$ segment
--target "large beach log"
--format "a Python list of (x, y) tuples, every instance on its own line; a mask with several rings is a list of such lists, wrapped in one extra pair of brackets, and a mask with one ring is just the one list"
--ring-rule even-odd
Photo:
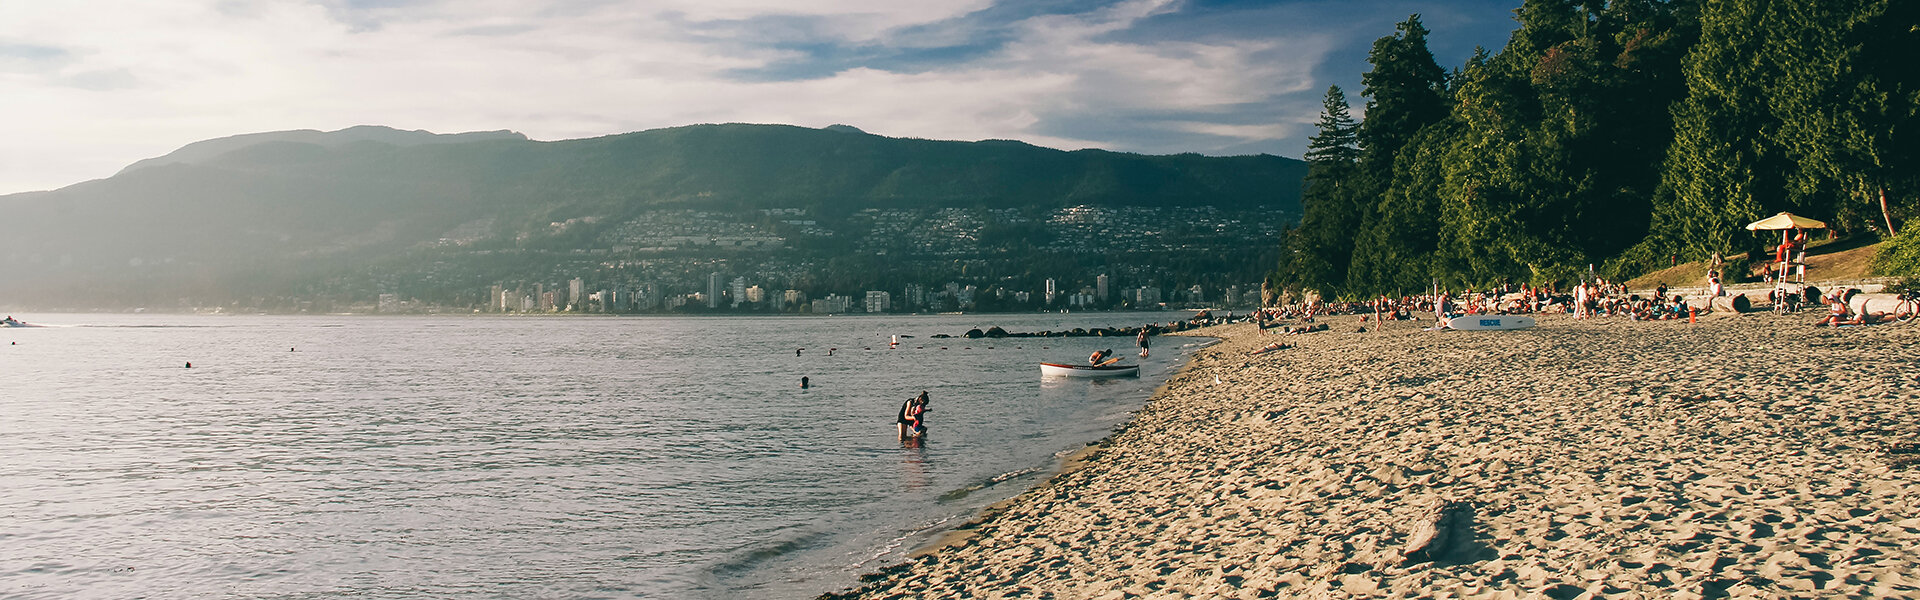
[(1727, 312), (1740, 313), (1749, 312), (1752, 307), (1750, 302), (1745, 295), (1734, 295), (1728, 296), (1713, 297), (1711, 306), (1713, 310), (1717, 312)]

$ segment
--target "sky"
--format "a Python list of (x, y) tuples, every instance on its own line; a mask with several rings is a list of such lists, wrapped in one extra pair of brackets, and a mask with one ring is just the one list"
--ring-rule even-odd
[(0, 0), (0, 194), (49, 189), (110, 176), (133, 161), (163, 155), (193, 141), (254, 132), (378, 125), (443, 133), (509, 129), (539, 140), (575, 139), (700, 123), (848, 124), (879, 135), (950, 140), (1013, 139), (1060, 149), (1094, 148), (1155, 154), (1302, 156), (1328, 85), (1340, 85), (1362, 115), (1361, 78), (1370, 44), (1411, 14), (1420, 13), (1441, 67), (1459, 67), (1479, 45), (1494, 51), (1506, 43), (1520, 0), (384, 0)]

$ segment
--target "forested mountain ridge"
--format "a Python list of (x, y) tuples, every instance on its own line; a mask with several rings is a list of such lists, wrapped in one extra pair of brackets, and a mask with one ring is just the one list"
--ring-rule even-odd
[(1827, 221), (1844, 234), (1889, 236), (1920, 210), (1920, 71), (1909, 64), (1920, 52), (1920, 4), (1890, 0), (1805, 3), (1758, 0), (1609, 1), (1528, 0), (1516, 13), (1519, 27), (1497, 53), (1481, 52), (1451, 73), (1435, 65), (1417, 14), (1374, 45), (1364, 80), (1365, 121), (1353, 121), (1343, 89), (1329, 89), (1320, 133), (1312, 142), (1301, 226), (1290, 231), (1270, 288), (1350, 297), (1411, 292), (1439, 283), (1453, 288), (1507, 283), (1568, 283), (1592, 273), (1619, 280), (1678, 262), (1746, 252), (1766, 242), (1741, 226), (1783, 210)]
[[(583, 252), (622, 245), (612, 229), (668, 211), (712, 211), (730, 216), (782, 212), (833, 225), (861, 211), (885, 208), (999, 210), (1035, 216), (1070, 207), (1211, 207), (1269, 215), (1277, 223), (1295, 219), (1304, 162), (1272, 156), (1150, 156), (1093, 150), (1061, 151), (1008, 141), (955, 142), (881, 137), (844, 126), (813, 130), (794, 126), (729, 124), (688, 126), (585, 139), (538, 143), (507, 131), (445, 136), (367, 126), (334, 132), (282, 132), (209, 140), (130, 167), (116, 176), (51, 191), (0, 196), (0, 208), (17, 227), (0, 245), (8, 276), (0, 301), (140, 305), (182, 297), (223, 298), (229, 295), (319, 293), (329, 285), (364, 285), (381, 292), (396, 272), (420, 272), (419, 262), (451, 259), (421, 249), (450, 245), (474, 252)], [(764, 215), (745, 217), (796, 252), (824, 259), (851, 251), (846, 233), (808, 237), (772, 232), (787, 225)], [(513, 264), (491, 275), (481, 261), (467, 261), (464, 285), (479, 288), (497, 280), (541, 280), (537, 265)], [(985, 231), (1014, 242), (1027, 232), (1019, 223)]]

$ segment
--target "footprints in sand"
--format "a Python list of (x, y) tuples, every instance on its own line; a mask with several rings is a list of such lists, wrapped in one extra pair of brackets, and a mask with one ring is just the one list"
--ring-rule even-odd
[(1678, 336), (1669, 323), (1583, 323), (1549, 317), (1527, 336), (1429, 334), (1391, 328), (1378, 335), (1313, 338), (1287, 353), (1247, 357), (1265, 341), (1250, 328), (1205, 331), (1228, 340), (1203, 354), (1085, 466), (1031, 491), (979, 526), (977, 536), (873, 580), (857, 597), (1257, 598), (1272, 597), (1507, 598), (1920, 597), (1920, 383), (1913, 370), (1869, 364), (1888, 347), (1913, 347), (1920, 328), (1866, 328), (1838, 336), (1808, 331), (1791, 316), (1751, 315), (1703, 324)]

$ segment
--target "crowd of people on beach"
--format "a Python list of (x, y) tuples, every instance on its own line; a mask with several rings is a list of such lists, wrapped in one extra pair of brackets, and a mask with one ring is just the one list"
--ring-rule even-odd
[[(1648, 294), (1636, 293), (1625, 284), (1594, 278), (1562, 290), (1559, 286), (1504, 285), (1486, 289), (1455, 292), (1437, 289), (1432, 293), (1394, 297), (1384, 295), (1365, 301), (1327, 302), (1311, 299), (1256, 309), (1239, 315), (1202, 311), (1188, 320), (1143, 326), (1135, 335), (1140, 357), (1148, 357), (1150, 333), (1236, 323), (1254, 323), (1262, 334), (1275, 330), (1281, 335), (1299, 335), (1331, 330), (1326, 318), (1359, 316), (1359, 333), (1387, 321), (1415, 321), (1415, 313), (1427, 313), (1446, 318), (1468, 315), (1515, 315), (1570, 314), (1576, 319), (1622, 318), (1634, 321), (1690, 320), (1714, 310), (1711, 303), (1704, 306), (1690, 304), (1687, 298), (1660, 284)], [(1823, 294), (1809, 286), (1802, 292), (1775, 291), (1774, 307), (1795, 305), (1804, 293), (1807, 303), (1817, 296), (1830, 310), (1815, 326), (1865, 325), (1893, 320), (1891, 314), (1868, 312), (1864, 295), (1856, 288), (1841, 287)], [(925, 432), (926, 392), (902, 405), (898, 421), (902, 440), (916, 439)], [(1727, 296), (1717, 271), (1709, 271), (1707, 297)], [(1115, 361), (1111, 348), (1090, 355), (1089, 364), (1097, 366)], [(1274, 342), (1249, 353), (1256, 355), (1294, 348), (1293, 344)]]
[[(1359, 315), (1360, 333), (1371, 323), (1412, 320), (1416, 311), (1440, 316), (1569, 314), (1578, 320), (1621, 318), (1636, 321), (1690, 320), (1715, 311), (1716, 302), (1698, 304), (1660, 284), (1649, 293), (1632, 291), (1625, 284), (1597, 278), (1563, 289), (1556, 286), (1505, 285), (1487, 289), (1457, 292), (1438, 290), (1428, 294), (1378, 297), (1367, 301), (1326, 302), (1312, 299), (1250, 311), (1244, 320), (1256, 323), (1262, 333), (1277, 329), (1280, 334), (1294, 335), (1328, 330), (1326, 323), (1316, 323), (1316, 318)], [(1769, 298), (1774, 311), (1794, 312), (1803, 304), (1819, 303), (1828, 307), (1828, 314), (1814, 325), (1819, 326), (1868, 325), (1895, 320), (1890, 313), (1868, 311), (1865, 295), (1857, 288), (1841, 287), (1825, 292), (1809, 285), (1796, 290), (1778, 285)], [(1709, 272), (1706, 298), (1729, 296), (1716, 271)]]
[[(1416, 312), (1439, 316), (1572, 314), (1576, 319), (1621, 318), (1639, 321), (1685, 320), (1710, 311), (1710, 307), (1689, 304), (1685, 296), (1673, 293), (1663, 284), (1649, 294), (1635, 293), (1624, 284), (1596, 278), (1564, 289), (1556, 285), (1533, 286), (1522, 284), (1461, 291), (1439, 290), (1419, 295), (1381, 296), (1365, 301), (1327, 302), (1313, 299), (1260, 309), (1248, 313), (1246, 320), (1256, 323), (1262, 332), (1277, 329), (1279, 333), (1294, 335), (1329, 330), (1329, 326), (1315, 320), (1339, 316), (1358, 316), (1362, 333), (1369, 324), (1414, 320)], [(1724, 289), (1711, 284), (1708, 295), (1725, 295)]]

